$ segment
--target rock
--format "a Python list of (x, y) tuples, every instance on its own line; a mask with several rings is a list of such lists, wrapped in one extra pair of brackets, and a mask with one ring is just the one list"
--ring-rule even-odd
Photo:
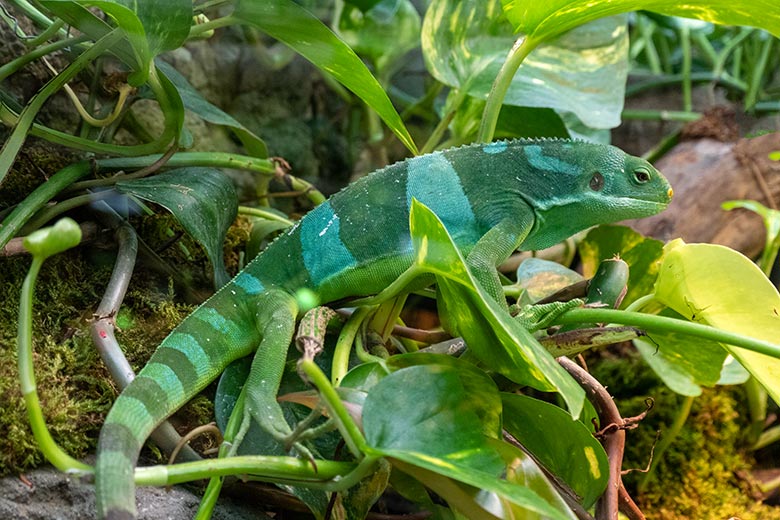
[[(23, 477), (11, 475), (0, 479), (0, 518), (7, 520), (27, 519), (34, 520), (90, 520), (96, 518), (94, 486), (69, 477), (62, 472), (49, 466), (26, 473)], [(188, 520), (194, 517), (201, 498), (181, 485), (169, 489), (150, 487), (139, 487), (136, 492), (139, 506), (139, 520)], [(212, 517), (216, 520), (269, 520), (268, 516), (258, 510), (221, 497)]]
[(667, 210), (656, 216), (630, 222), (631, 226), (643, 233), (665, 241), (679, 237), (688, 242), (706, 242), (724, 245), (736, 249), (750, 257), (756, 257), (763, 249), (766, 236), (762, 218), (750, 211), (741, 209), (726, 211), (721, 208), (722, 203), (730, 200), (747, 199), (756, 200), (769, 207), (780, 200), (780, 162), (769, 160), (769, 153), (780, 150), (780, 133), (773, 133), (732, 143), (725, 143), (710, 139), (682, 142), (656, 164), (672, 184), (675, 194), (672, 202)]

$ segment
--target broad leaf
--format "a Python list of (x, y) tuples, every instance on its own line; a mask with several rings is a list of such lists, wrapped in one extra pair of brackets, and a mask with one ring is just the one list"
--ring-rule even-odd
[(492, 383), (487, 383), (488, 379), (484, 372), (473, 365), (447, 355), (439, 354), (405, 354), (393, 356), (386, 361), (386, 368), (395, 371), (415, 366), (434, 365), (440, 368), (451, 368), (458, 372), (460, 383), (470, 399), (466, 406), (470, 406), (473, 412), (479, 419), (483, 433), (490, 437), (496, 438), (500, 435), (501, 427), (501, 405), (500, 400)]
[[(628, 69), (628, 40), (625, 16), (601, 20), (572, 32), (556, 41), (547, 41), (527, 57), (514, 77), (503, 102), (510, 105), (553, 108), (560, 112), (570, 112), (590, 128), (611, 128), (619, 125), (623, 102), (623, 91)], [(499, 0), (433, 0), (423, 22), (422, 46), (427, 68), (436, 79), (454, 88), (468, 88), (469, 94), (478, 98), (487, 98), (496, 76), (516, 38), (513, 30), (503, 13)]]
[(88, 24), (85, 32), (94, 37), (92, 31), (102, 32), (102, 28), (83, 11), (74, 10), (74, 4), (86, 7), (94, 6), (105, 12), (124, 32), (132, 48), (136, 60), (133, 65), (136, 69), (130, 80), (131, 84), (138, 86), (146, 81), (153, 59), (159, 53), (179, 47), (188, 36), (192, 18), (192, 3), (188, 0), (170, 0), (163, 2), (152, 0), (128, 0), (120, 1), (98, 0), (79, 0), (75, 1), (43, 0), (42, 4), (80, 29), (81, 25)]
[(163, 206), (171, 212), (194, 239), (202, 244), (213, 266), (215, 286), (220, 287), (229, 281), (229, 277), (225, 269), (222, 246), (227, 230), (236, 218), (238, 205), (236, 193), (231, 182), (221, 171), (211, 168), (190, 167), (171, 170), (151, 177), (120, 182), (115, 187), (120, 191)]
[(623, 301), (622, 308), (626, 306), (641, 296), (651, 293), (659, 268), (659, 261), (663, 253), (663, 243), (657, 240), (644, 237), (639, 233), (625, 226), (603, 225), (591, 230), (579, 244), (578, 248), (583, 264), (583, 275), (588, 278), (594, 275), (600, 263), (604, 260), (618, 256), (629, 264), (629, 276), (628, 291)]
[(517, 32), (521, 32), (540, 41), (545, 41), (580, 25), (602, 17), (639, 10), (645, 10), (675, 16), (698, 19), (720, 24), (752, 26), (762, 28), (780, 37), (780, 11), (775, 0), (686, 0), (682, 1), (670, 0), (550, 0), (543, 2), (532, 2), (525, 0), (501, 0), (507, 17)]
[(518, 266), (516, 273), (517, 285), (525, 291), (522, 303), (533, 303), (558, 291), (568, 286), (579, 282), (584, 279), (580, 274), (556, 262), (533, 257), (525, 260)]
[(568, 485), (582, 500), (582, 504), (587, 508), (591, 507), (603, 492), (607, 483), (609, 471), (607, 456), (602, 446), (581, 422), (572, 420), (570, 415), (558, 407), (527, 396), (502, 393), (504, 428), (514, 437), (543, 465)]
[[(689, 319), (706, 323), (714, 327), (774, 343), (780, 338), (780, 295), (777, 290), (755, 264), (738, 252), (723, 246), (708, 244), (686, 244), (679, 239), (666, 245), (664, 258), (656, 285), (655, 298)], [(730, 346), (723, 346), (763, 385), (775, 402), (780, 402), (780, 359)], [(688, 348), (698, 348), (694, 343)]]
[(359, 97), (383, 119), (388, 126), (412, 153), (417, 153), (417, 149), (406, 127), (382, 87), (353, 50), (320, 21), (310, 13), (290, 0), (274, 0), (254, 1), (244, 0), (239, 2), (233, 15), (238, 21), (252, 25), (292, 48), (319, 68), (332, 76)]
[[(494, 135), (495, 139), (508, 138), (539, 138), (548, 137), (569, 138), (570, 135), (560, 116), (551, 108), (516, 106), (506, 104), (502, 106)], [(476, 139), (480, 122), (485, 106), (485, 101), (474, 97), (468, 96), (464, 102), (454, 110), (455, 114), (450, 125), (450, 131), (457, 140), (463, 142), (470, 142)], [(457, 90), (452, 90), (441, 113), (447, 113), (453, 109), (449, 105), (451, 100), (458, 98)]]
[[(462, 372), (457, 367), (432, 364), (418, 365), (399, 370), (385, 377), (372, 388), (366, 399), (363, 410), (363, 424), (367, 442), (375, 455), (390, 457), (392, 463), (437, 490), (436, 484), (442, 482), (442, 476), (473, 486), (475, 490), (461, 489), (455, 491), (469, 496), (472, 505), (479, 504), (480, 494), (492, 493), (523, 510), (546, 515), (551, 518), (569, 518), (566, 514), (530, 488), (500, 478), (508, 467), (494, 436), (485, 435), (484, 427), (476, 410), (485, 406), (500, 408), (499, 394), (490, 378), (464, 362), (460, 362), (465, 371), (482, 380), (482, 395), (474, 396), (464, 382)], [(518, 453), (516, 458), (524, 458), (523, 453)], [(444, 498), (450, 500), (454, 498), (445, 494)], [(501, 518), (512, 517), (502, 514)]]
[(765, 246), (759, 264), (766, 274), (770, 271), (775, 263), (780, 245), (780, 211), (769, 208), (754, 200), (733, 200), (722, 203), (722, 208), (726, 210), (731, 210), (737, 208), (747, 209), (756, 213), (763, 218), (766, 231), (766, 237)]
[(455, 245), (440, 220), (424, 205), (413, 199), (410, 217), (411, 234), (417, 256), (416, 266), (436, 276), (437, 286), (441, 294), (439, 301), (446, 321), (456, 329), (450, 331), (465, 338), (471, 352), (485, 365), (516, 382), (546, 391), (559, 391), (574, 418), (581, 414), (584, 398), (584, 392), (532, 335), (485, 293), (473, 278)]
[(264, 158), (268, 156), (267, 148), (262, 139), (257, 136), (234, 118), (216, 106), (209, 102), (171, 65), (161, 60), (157, 60), (156, 64), (158, 68), (170, 81), (176, 88), (182, 100), (184, 107), (208, 122), (230, 128), (242, 142), (249, 155)]
[[(134, 12), (143, 26), (150, 54), (152, 58), (163, 52), (173, 50), (181, 46), (188, 37), (193, 16), (191, 0), (166, 0), (162, 2), (158, 0), (116, 0), (116, 3), (122, 4)], [(83, 0), (87, 5), (91, 0)]]
[[(688, 396), (697, 396), (701, 394), (701, 386), (713, 386), (719, 382), (727, 353), (720, 344), (697, 338), (693, 340), (689, 337), (673, 333), (663, 333), (653, 332), (648, 339), (639, 338), (633, 342), (646, 362), (666, 385), (676, 393)], [(658, 314), (668, 317), (683, 318), (679, 314), (668, 308)]]

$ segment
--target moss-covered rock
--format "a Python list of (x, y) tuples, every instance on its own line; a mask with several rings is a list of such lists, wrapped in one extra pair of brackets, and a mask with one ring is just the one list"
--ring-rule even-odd
[[(623, 476), (627, 487), (648, 519), (704, 520), (736, 517), (742, 520), (757, 519), (780, 519), (780, 509), (761, 503), (754, 483), (744, 480), (754, 462), (744, 446), (744, 430), (749, 418), (740, 392), (729, 386), (702, 390), (702, 395), (694, 399), (685, 425), (649, 475), (635, 470)], [(636, 429), (627, 431), (624, 468), (646, 468), (659, 430), (662, 436), (674, 421), (685, 399), (666, 388), (635, 353), (616, 358), (609, 356), (591, 364), (592, 374), (609, 387), (624, 418), (644, 411), (646, 397), (654, 398), (654, 407)]]

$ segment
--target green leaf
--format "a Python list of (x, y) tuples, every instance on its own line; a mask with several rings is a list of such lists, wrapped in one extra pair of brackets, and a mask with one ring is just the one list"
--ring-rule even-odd
[[(653, 332), (647, 340), (641, 338), (633, 341), (645, 361), (670, 389), (679, 394), (689, 396), (697, 396), (701, 394), (701, 386), (713, 386), (719, 382), (722, 368), (728, 354), (720, 344), (698, 338), (692, 340), (690, 337), (674, 333), (665, 333)], [(664, 309), (659, 315), (673, 318), (684, 319), (681, 315), (669, 309)]]
[(319, 68), (333, 77), (353, 92), (380, 116), (401, 141), (412, 153), (417, 154), (417, 149), (406, 127), (380, 84), (352, 49), (319, 20), (310, 13), (290, 0), (274, 0), (254, 1), (244, 0), (239, 2), (232, 16), (241, 22), (252, 25), (292, 48)]
[(269, 155), (264, 141), (231, 116), (202, 97), (200, 93), (172, 66), (162, 60), (156, 60), (157, 67), (170, 81), (176, 88), (182, 100), (184, 107), (210, 123), (230, 128), (242, 142), (249, 155), (256, 157), (265, 158)]
[[(497, 477), (503, 469), (503, 464), (494, 451), (486, 446), (484, 427), (476, 410), (485, 407), (500, 410), (500, 398), (494, 383), (484, 374), (479, 375), (484, 386), (480, 397), (490, 396), (486, 402), (470, 394), (460, 372), (455, 367), (432, 364), (412, 366), (396, 371), (380, 380), (368, 393), (363, 407), (363, 426), (368, 443), (383, 454), (402, 452), (415, 452), (427, 456), (448, 460), (457, 465), (478, 468)], [(492, 435), (497, 439), (498, 432), (494, 431)], [(467, 363), (462, 360), (461, 365), (465, 367)], [(471, 373), (479, 373), (472, 368)]]
[[(780, 295), (777, 290), (755, 264), (738, 252), (723, 246), (708, 244), (686, 244), (679, 239), (665, 245), (665, 254), (656, 285), (655, 298), (667, 306), (691, 320), (704, 322), (717, 328), (774, 343), (780, 338)], [(724, 345), (727, 351), (738, 360), (766, 389), (775, 402), (780, 402), (780, 359), (730, 346)]]
[[(40, 4), (65, 22), (96, 41), (110, 32), (114, 28), (80, 4), (71, 0), (40, 0)], [(127, 65), (134, 68), (138, 68), (138, 62), (130, 43), (124, 40), (112, 46), (111, 53), (117, 56)]]
[(732, 356), (729, 354), (724, 362), (720, 377), (717, 383), (719, 385), (739, 385), (744, 383), (750, 379), (750, 373)]
[(166, 97), (165, 103), (160, 103), (161, 107), (167, 107), (166, 114), (166, 118), (170, 118), (170, 120), (166, 120), (166, 124), (172, 128), (176, 141), (181, 147), (186, 148), (190, 147), (192, 138), (191, 134), (184, 128), (185, 112), (182, 97), (176, 87), (165, 74), (160, 74), (159, 69), (155, 68), (154, 72), (163, 91), (160, 95)]
[[(524, 138), (541, 138), (548, 137), (569, 138), (570, 135), (560, 116), (551, 108), (528, 107), (522, 106), (503, 105), (500, 112), (494, 137), (498, 139)], [(455, 115), (450, 125), (450, 129), (454, 137), (461, 142), (470, 142), (476, 139), (480, 122), (485, 106), (484, 100), (468, 96), (462, 104), (455, 111)], [(458, 97), (458, 90), (452, 90), (442, 113), (450, 111), (449, 101)]]
[(230, 280), (224, 265), (222, 245), (227, 231), (236, 217), (238, 205), (236, 194), (231, 182), (221, 171), (211, 168), (189, 167), (171, 170), (152, 177), (119, 182), (115, 186), (120, 191), (163, 206), (171, 212), (194, 239), (202, 244), (213, 266), (214, 272), (215, 286), (219, 288)]
[[(547, 41), (526, 58), (515, 75), (503, 101), (507, 105), (553, 108), (560, 113), (572, 113), (590, 128), (611, 128), (619, 125), (623, 102), (623, 92), (628, 69), (628, 40), (625, 16), (608, 18), (578, 29), (556, 41)], [(497, 75), (516, 39), (511, 25), (507, 22), (498, 0), (436, 0), (431, 3), (424, 19), (422, 33), (422, 47), (428, 70), (438, 80), (454, 88), (468, 88), (469, 94), (477, 98), (486, 98)]]
[(446, 367), (457, 370), (461, 386), (470, 398), (469, 402), (464, 404), (471, 406), (471, 410), (477, 415), (484, 434), (497, 439), (501, 431), (501, 409), (500, 400), (492, 383), (482, 370), (469, 363), (447, 355), (439, 354), (416, 354), (404, 354), (392, 356), (386, 361), (385, 366), (392, 371), (396, 371), (415, 366), (435, 365), (439, 367)]
[[(163, 52), (173, 50), (181, 46), (189, 35), (193, 14), (191, 0), (116, 0), (116, 3), (124, 5), (133, 11), (143, 26), (150, 54), (152, 58)], [(84, 0), (85, 4), (91, 4), (90, 0)]]
[(766, 231), (766, 240), (764, 249), (759, 264), (765, 273), (769, 274), (774, 266), (780, 247), (780, 211), (768, 208), (756, 201), (750, 200), (734, 200), (721, 203), (722, 208), (729, 211), (735, 208), (740, 208), (747, 209), (756, 213), (763, 218)]
[(591, 230), (579, 244), (578, 248), (583, 264), (583, 275), (588, 278), (593, 276), (602, 261), (618, 256), (629, 264), (629, 276), (628, 291), (621, 306), (624, 308), (639, 297), (651, 293), (659, 268), (659, 261), (663, 253), (663, 243), (657, 240), (644, 237), (639, 233), (625, 226), (603, 225)]
[(415, 265), (436, 276), (437, 286), (441, 294), (439, 302), (447, 323), (451, 325), (451, 332), (464, 338), (471, 352), (485, 365), (518, 383), (545, 391), (559, 391), (574, 418), (582, 411), (584, 392), (532, 335), (486, 294), (476, 282), (467, 268), (464, 260), (438, 217), (417, 200), (413, 198), (410, 218), (411, 234), (417, 256)]
[(525, 290), (524, 302), (533, 303), (566, 287), (581, 281), (584, 279), (580, 274), (556, 262), (533, 257), (525, 260), (517, 267), (516, 276), (518, 286)]
[(216, 423), (219, 429), (224, 432), (242, 389), (249, 375), (251, 367), (251, 357), (244, 357), (234, 361), (227, 366), (220, 376), (214, 398), (214, 410)]
[(373, 60), (380, 77), (400, 58), (409, 51), (419, 46), (421, 19), (416, 9), (410, 0), (382, 0), (367, 11), (344, 3), (334, 16), (336, 20), (336, 31), (356, 52)]
[(530, 2), (526, 0), (502, 0), (505, 13), (517, 33), (521, 32), (540, 41), (544, 41), (561, 34), (577, 26), (602, 17), (639, 10), (644, 10), (686, 18), (693, 18), (726, 25), (742, 25), (763, 28), (780, 38), (780, 11), (775, 0), (708, 0), (704, 1), (646, 0), (553, 0), (542, 2)]
[(496, 442), (486, 435), (477, 410), (482, 407), (500, 408), (500, 397), (491, 379), (461, 360), (460, 365), (476, 378), (482, 378), (482, 391), (480, 396), (472, 395), (468, 384), (464, 384), (461, 370), (455, 367), (432, 364), (417, 365), (399, 370), (385, 377), (372, 388), (366, 399), (363, 410), (363, 424), (367, 441), (375, 455), (391, 457), (391, 462), (426, 483), (427, 471), (448, 477), (485, 491), (494, 493), (524, 509), (544, 514), (552, 518), (568, 518), (530, 488), (498, 478), (507, 468)]
[(37, 230), (23, 239), (23, 246), (33, 255), (44, 259), (54, 255), (58, 254), (76, 246), (81, 240), (82, 234), (81, 229), (75, 221), (68, 217), (64, 217), (55, 223), (55, 225)]
[(545, 467), (566, 483), (581, 499), (584, 508), (590, 508), (603, 492), (607, 484), (609, 474), (608, 459), (602, 446), (581, 422), (572, 420), (570, 415), (558, 407), (527, 396), (502, 393), (504, 428), (514, 437)]
[[(135, 72), (131, 77), (130, 84), (139, 85), (145, 83), (153, 58), (159, 53), (179, 47), (188, 36), (192, 17), (192, 4), (190, 0), (168, 0), (164, 2), (153, 0), (128, 0), (120, 1), (98, 0), (77, 0), (66, 3), (97, 7), (109, 16), (125, 34), (133, 50), (135, 57)], [(58, 0), (50, 0), (42, 2), (54, 12), (58, 13), (59, 4), (65, 3)], [(77, 22), (89, 21), (89, 18), (78, 14)], [(72, 17), (76, 12), (66, 7)]]

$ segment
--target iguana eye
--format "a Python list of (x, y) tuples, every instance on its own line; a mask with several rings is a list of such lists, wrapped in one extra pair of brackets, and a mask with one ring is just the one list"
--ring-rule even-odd
[(640, 184), (643, 184), (649, 181), (651, 177), (650, 173), (647, 169), (643, 167), (639, 167), (634, 170), (633, 173), (635, 181)]
[(599, 191), (603, 188), (604, 184), (604, 180), (602, 174), (596, 171), (592, 176), (589, 182), (590, 188), (594, 191)]

